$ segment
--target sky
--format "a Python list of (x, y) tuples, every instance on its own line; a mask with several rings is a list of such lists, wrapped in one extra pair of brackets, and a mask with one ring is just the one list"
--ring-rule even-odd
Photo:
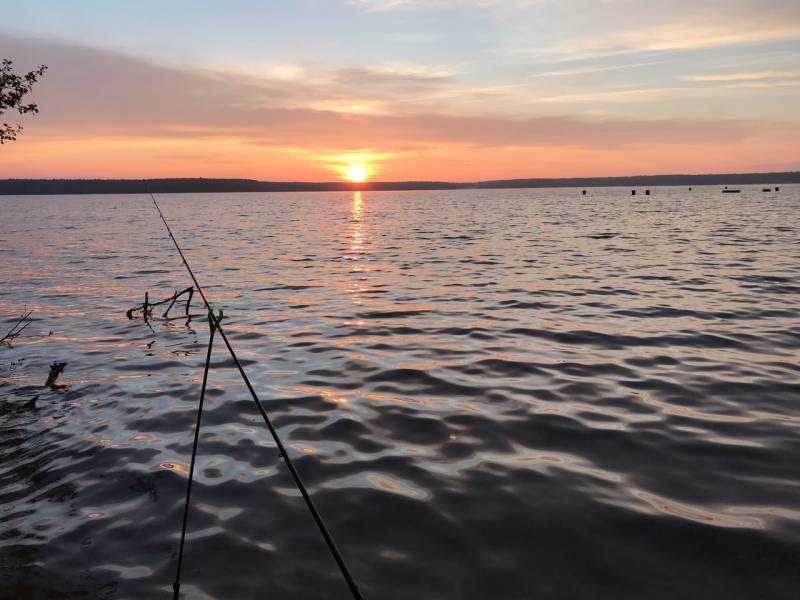
[(25, 129), (18, 141), (0, 146), (0, 177), (136, 178), (153, 177), (237, 177), (282, 181), (333, 181), (356, 172), (378, 181), (433, 180), (466, 181), (513, 178), (800, 170), (800, 2), (796, 0), (670, 0), (233, 0), (118, 0), (0, 0), (0, 58), (11, 58), (17, 71), (48, 64), (49, 70), (32, 95), (41, 113), (19, 118)]

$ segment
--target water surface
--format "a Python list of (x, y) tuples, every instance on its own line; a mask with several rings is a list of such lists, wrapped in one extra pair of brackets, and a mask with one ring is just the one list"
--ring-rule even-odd
[[(648, 198), (622, 189), (481, 191), (330, 194), (216, 194), (160, 196), (160, 203), (212, 302), (226, 311), (226, 330), (349, 564), (368, 599), (795, 599), (800, 582), (800, 187), (764, 194), (757, 188), (726, 196), (716, 188), (656, 188)], [(0, 348), (0, 598), (169, 598), (208, 328), (196, 300), (191, 318), (128, 320), (124, 312), (145, 296), (164, 297), (191, 284), (149, 199), (143, 196), (0, 197), (0, 325), (7, 327), (26, 304), (36, 319), (12, 348)], [(214, 348), (184, 565), (185, 598), (348, 598), (348, 592), (235, 370), (221, 347)], [(40, 388), (54, 360), (69, 362), (59, 392)], [(39, 394), (36, 411), (19, 407)]]

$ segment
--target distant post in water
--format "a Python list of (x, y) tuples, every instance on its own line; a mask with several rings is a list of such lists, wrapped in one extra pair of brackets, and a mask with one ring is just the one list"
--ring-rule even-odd
[(636, 190), (632, 190), (631, 193), (631, 195), (635, 196), (636, 194)]
[(645, 191), (645, 195), (649, 195), (648, 196), (650, 195), (650, 191), (649, 189)]
[(587, 192), (585, 191), (587, 190), (582, 190), (582, 195), (583, 195), (585, 196)]

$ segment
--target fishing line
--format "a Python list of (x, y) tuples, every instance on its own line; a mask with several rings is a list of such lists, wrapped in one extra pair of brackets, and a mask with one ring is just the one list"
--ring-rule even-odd
[(213, 313), (213, 309), (189, 264), (158, 204), (153, 194), (147, 190), (192, 280), (206, 307), (210, 311), (210, 318), (223, 340), (264, 422), (277, 446), (280, 455), (283, 459), (315, 522), (329, 550), (336, 562), (355, 600), (364, 600), (356, 582), (344, 560), (320, 514), (312, 500), (299, 474), (287, 452), (275, 428), (242, 366), (218, 319)]

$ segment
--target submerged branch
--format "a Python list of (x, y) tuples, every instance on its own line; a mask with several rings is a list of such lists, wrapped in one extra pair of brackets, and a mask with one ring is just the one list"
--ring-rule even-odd
[(170, 304), (161, 317), (166, 318), (169, 312), (172, 308), (179, 297), (188, 294), (185, 309), (185, 313), (188, 317), (190, 305), (194, 292), (194, 287), (189, 287), (179, 292), (177, 291), (170, 297), (162, 301), (153, 303), (149, 302), (149, 292), (145, 293), (145, 301), (141, 304), (129, 309), (126, 314), (129, 319), (134, 319), (134, 313), (141, 312), (146, 321), (151, 314), (153, 307), (159, 306), (168, 303)]
[(23, 330), (29, 326), (32, 321), (30, 317), (33, 311), (26, 309), (13, 326), (0, 340), (0, 344), (4, 343), (10, 346), (11, 345), (11, 341), (19, 337)]
[(53, 390), (62, 389), (67, 386), (61, 385), (57, 385), (56, 381), (58, 377), (64, 370), (68, 363), (66, 362), (53, 362), (50, 366), (50, 371), (45, 385)]

